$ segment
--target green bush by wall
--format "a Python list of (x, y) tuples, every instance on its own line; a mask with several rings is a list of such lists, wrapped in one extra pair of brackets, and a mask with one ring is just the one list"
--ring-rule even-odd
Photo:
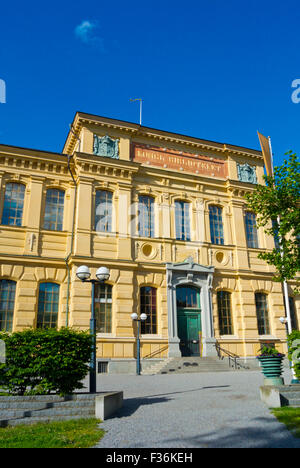
[(288, 337), (288, 345), (289, 351), (288, 356), (290, 361), (293, 361), (293, 366), (297, 379), (300, 380), (300, 331), (294, 330)]
[(90, 333), (62, 327), (60, 330), (50, 329), (31, 329), (10, 334), (0, 331), (0, 339), (5, 342), (6, 350), (6, 359), (4, 364), (0, 364), (0, 388), (15, 395), (34, 394), (47, 394), (54, 392), (62, 395), (71, 394), (75, 390), (83, 387), (81, 382), (88, 373), (92, 347), (92, 339)]

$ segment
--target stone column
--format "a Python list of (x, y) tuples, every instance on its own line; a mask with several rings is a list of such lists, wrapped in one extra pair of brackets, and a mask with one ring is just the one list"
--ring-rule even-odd
[(180, 341), (178, 335), (177, 313), (176, 296), (176, 287), (172, 283), (172, 270), (168, 270), (167, 266), (167, 294), (168, 316), (168, 326), (169, 344), (169, 348), (168, 357), (181, 357), (181, 352), (179, 346)]

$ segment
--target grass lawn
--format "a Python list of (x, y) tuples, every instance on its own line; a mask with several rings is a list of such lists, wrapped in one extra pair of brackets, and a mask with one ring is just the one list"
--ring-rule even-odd
[(278, 420), (286, 425), (289, 430), (293, 433), (293, 435), (300, 438), (300, 408), (294, 407), (296, 408), (288, 407), (282, 407), (280, 408), (276, 408), (272, 409), (272, 413), (276, 416)]
[(25, 425), (13, 427), (0, 428), (0, 448), (88, 448), (94, 446), (104, 436), (104, 431), (99, 428), (100, 421), (91, 417), (90, 419), (85, 419), (62, 421), (46, 423), (39, 423), (32, 425)]

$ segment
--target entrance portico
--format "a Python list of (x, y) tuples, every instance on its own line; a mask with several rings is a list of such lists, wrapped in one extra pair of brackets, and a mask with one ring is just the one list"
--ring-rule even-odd
[[(213, 327), (213, 321), (211, 292), (214, 269), (214, 266), (206, 267), (193, 262), (193, 258), (190, 257), (181, 263), (166, 263), (167, 275), (167, 291), (168, 311), (169, 357), (178, 357), (182, 356), (182, 344), (180, 347), (180, 341), (178, 330), (177, 288), (185, 286), (198, 289), (199, 298), (199, 306), (198, 310), (199, 318), (199, 324), (201, 324), (202, 356), (216, 356), (214, 332)], [(189, 321), (187, 319), (184, 324), (188, 326)], [(182, 308), (179, 311), (182, 318)], [(192, 319), (189, 323), (196, 323)], [(182, 319), (180, 318), (179, 322), (183, 323)]]

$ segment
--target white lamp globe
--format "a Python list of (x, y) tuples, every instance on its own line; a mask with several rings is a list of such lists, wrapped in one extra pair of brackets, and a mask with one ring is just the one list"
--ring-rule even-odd
[(132, 313), (131, 316), (132, 320), (137, 320), (138, 318), (138, 317), (137, 313)]
[(78, 267), (76, 273), (77, 277), (82, 281), (88, 280), (90, 278), (91, 274), (88, 266), (84, 265)]
[(141, 320), (144, 321), (147, 319), (147, 315), (144, 313), (143, 312), (140, 316)]
[(106, 267), (99, 267), (96, 272), (96, 276), (99, 281), (103, 281), (108, 280), (110, 276), (110, 272), (108, 268)]

